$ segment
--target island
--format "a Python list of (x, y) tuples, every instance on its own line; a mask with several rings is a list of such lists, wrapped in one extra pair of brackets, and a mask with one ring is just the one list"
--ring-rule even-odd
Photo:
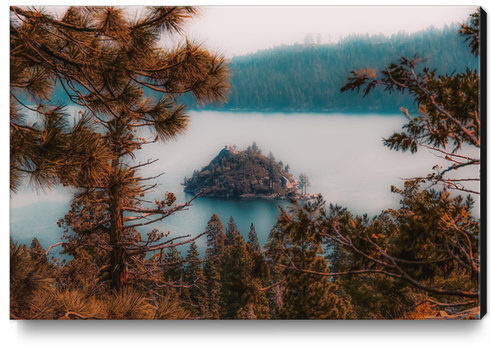
[[(181, 184), (185, 186), (184, 191), (193, 194), (199, 193), (205, 197), (255, 199), (282, 199), (309, 200), (317, 197), (322, 194), (306, 194), (306, 188), (310, 186), (306, 174), (301, 174), (299, 182), (289, 171), (289, 164), (284, 165), (282, 161), (277, 162), (271, 151), (265, 157), (255, 142), (243, 151), (237, 150), (235, 145), (226, 145), (210, 163), (200, 170), (195, 170), (190, 178), (185, 178)], [(298, 193), (299, 188), (302, 192)]]

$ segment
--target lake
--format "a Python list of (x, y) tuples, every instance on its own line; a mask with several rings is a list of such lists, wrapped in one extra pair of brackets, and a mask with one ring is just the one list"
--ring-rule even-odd
[[(400, 197), (390, 192), (391, 185), (403, 187), (403, 179), (424, 175), (431, 172), (433, 166), (437, 164), (447, 166), (446, 162), (425, 149), (413, 154), (393, 151), (383, 146), (382, 140), (401, 130), (407, 118), (401, 113), (394, 115), (360, 114), (266, 113), (249, 113), (202, 111), (190, 111), (191, 123), (186, 134), (168, 143), (151, 144), (137, 153), (137, 162), (159, 158), (157, 162), (142, 169), (143, 176), (153, 176), (165, 172), (156, 182), (160, 184), (147, 198), (163, 197), (166, 191), (173, 192), (179, 204), (193, 197), (183, 191), (182, 181), (206, 165), (227, 145), (235, 145), (239, 151), (245, 149), (255, 141), (265, 156), (271, 151), (277, 160), (290, 165), (290, 171), (296, 178), (304, 171), (312, 184), (307, 193), (322, 193), (327, 203), (339, 204), (356, 214), (368, 213), (371, 217), (388, 208), (398, 208)], [(150, 226), (171, 232), (171, 236), (196, 235), (202, 232), (213, 213), (217, 213), (225, 229), (231, 215), (246, 240), (252, 222), (256, 229), (262, 247), (279, 213), (278, 204), (287, 208), (288, 202), (276, 200), (222, 200), (210, 198), (197, 198), (189, 209), (169, 217), (159, 224)], [(35, 236), (44, 248), (60, 241), (63, 232), (55, 223), (68, 212), (71, 192), (61, 186), (48, 193), (36, 193), (30, 188), (25, 188), (11, 198), (10, 221), (10, 235), (16, 242), (29, 244)], [(206, 238), (201, 238), (197, 244), (202, 255)], [(476, 201), (474, 215), (479, 216), (479, 198), (475, 197)], [(464, 152), (480, 156), (477, 148)], [(470, 175), (478, 178), (478, 170), (473, 170)], [(143, 236), (152, 229), (141, 230)], [(186, 255), (186, 249), (180, 248), (181, 254)], [(463, 176), (468, 175), (467, 171), (458, 173)]]

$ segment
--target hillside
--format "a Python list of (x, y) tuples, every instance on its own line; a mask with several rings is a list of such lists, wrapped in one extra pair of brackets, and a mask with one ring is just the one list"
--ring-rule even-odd
[[(383, 88), (375, 89), (368, 97), (363, 98), (353, 92), (341, 93), (340, 89), (347, 81), (350, 71), (368, 67), (375, 70), (378, 74), (391, 63), (397, 62), (401, 56), (413, 57), (415, 55), (428, 60), (420, 64), (420, 68), (427, 67), (432, 70), (437, 68), (436, 75), (465, 72), (466, 67), (476, 70), (480, 58), (475, 58), (467, 48), (467, 44), (459, 33), (459, 26), (455, 23), (442, 29), (430, 27), (425, 30), (413, 33), (401, 32), (388, 36), (381, 34), (374, 35), (362, 34), (349, 35), (336, 43), (283, 45), (251, 54), (234, 57), (229, 64), (232, 74), (230, 81), (231, 91), (227, 103), (222, 105), (208, 105), (203, 109), (270, 112), (308, 111), (323, 112), (357, 112), (380, 111), (389, 112), (398, 111), (401, 106), (411, 111), (417, 108), (410, 96), (395, 91), (392, 95), (383, 92)], [(186, 97), (181, 100), (195, 110), (200, 108), (191, 97)]]
[[(340, 89), (347, 81), (350, 71), (368, 67), (379, 73), (402, 56), (412, 57), (416, 55), (427, 60), (419, 66), (437, 70), (435, 74), (440, 75), (464, 72), (466, 68), (477, 69), (479, 65), (479, 58), (475, 58), (467, 48), (467, 44), (459, 33), (459, 26), (455, 23), (442, 29), (431, 27), (415, 33), (399, 32), (390, 36), (379, 34), (352, 34), (335, 43), (282, 45), (231, 59), (229, 67), (231, 71), (229, 95), (227, 103), (202, 106), (192, 96), (183, 95), (179, 101), (186, 104), (188, 108), (198, 110), (280, 112), (397, 112), (401, 106), (413, 112), (417, 108), (410, 95), (395, 92), (391, 95), (383, 92), (382, 87), (375, 90), (365, 99), (353, 92), (341, 93)], [(73, 104), (61, 86), (58, 82), (50, 100), (69, 105)], [(153, 90), (143, 87), (146, 96), (157, 96)], [(21, 101), (30, 102), (26, 96)]]
[(304, 199), (310, 197), (296, 194), (298, 182), (289, 171), (289, 165), (284, 166), (281, 160), (277, 163), (272, 153), (267, 156), (263, 155), (255, 143), (244, 151), (238, 151), (235, 146), (226, 146), (206, 167), (194, 172), (191, 178), (185, 178), (183, 183), (185, 192), (196, 194), (202, 191), (202, 196), (224, 198), (236, 197), (245, 198), (270, 198), (278, 199), (295, 198)]

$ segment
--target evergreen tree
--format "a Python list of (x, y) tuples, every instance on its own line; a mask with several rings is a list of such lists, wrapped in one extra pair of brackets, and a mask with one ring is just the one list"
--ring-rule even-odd
[[(301, 207), (295, 202), (289, 213), (281, 209), (281, 214), (278, 219), (277, 232), (272, 236), (277, 240), (269, 242), (267, 255), (275, 267), (281, 268), (284, 279), (281, 285), (282, 289), (282, 306), (279, 310), (278, 316), (283, 319), (345, 319), (347, 312), (344, 302), (335, 294), (336, 286), (326, 277), (320, 275), (328, 270), (328, 264), (323, 255), (321, 240), (312, 222), (321, 213), (323, 206), (321, 201), (317, 203), (308, 203)], [(321, 274), (315, 276), (315, 272)]]
[(316, 43), (319, 45), (323, 43), (323, 38), (321, 34), (319, 33), (318, 32), (316, 39)]
[(264, 257), (260, 251), (260, 246), (257, 240), (257, 250), (253, 250), (251, 245), (247, 243), (247, 250), (251, 259), (251, 264), (250, 281), (247, 283), (243, 283), (244, 290), (242, 296), (242, 302), (247, 305), (243, 308), (247, 310), (250, 317), (254, 316), (258, 319), (270, 319), (271, 315), (269, 301), (266, 290), (271, 281), (269, 268)]
[(248, 237), (249, 239), (248, 244), (250, 245), (252, 252), (256, 252), (260, 253), (260, 246), (255, 228), (252, 222), (250, 229), (250, 231)]
[(311, 33), (307, 33), (307, 34), (304, 39), (304, 44), (306, 45), (310, 45), (314, 44), (313, 34)]
[[(416, 305), (428, 299), (432, 307), (456, 305), (470, 307), (477, 304), (479, 285), (476, 279), (480, 276), (480, 255), (477, 247), (480, 242), (480, 221), (471, 215), (473, 200), (470, 195), (465, 200), (460, 196), (450, 197), (447, 188), (479, 195), (479, 189), (468, 189), (468, 184), (481, 178), (463, 175), (459, 170), (457, 179), (448, 177), (453, 171), (480, 165), (480, 158), (462, 155), (460, 151), (465, 147), (481, 148), (479, 90), (480, 76), (478, 72), (467, 67), (465, 72), (436, 76), (435, 71), (425, 68), (421, 71), (417, 65), (424, 61), (416, 56), (411, 59), (402, 57), (399, 64), (391, 64), (379, 77), (369, 69), (353, 72), (342, 91), (363, 89), (364, 96), (371, 93), (378, 84), (384, 86), (390, 93), (394, 90), (405, 91), (414, 98), (419, 110), (419, 116), (411, 117), (406, 109), (401, 109), (409, 119), (402, 133), (396, 133), (383, 142), (391, 149), (415, 152), (421, 147), (425, 147), (443, 155), (450, 164), (445, 170), (435, 165), (435, 172), (423, 177), (406, 181), (404, 191), (392, 186), (392, 191), (403, 196), (399, 211), (389, 210), (370, 221), (367, 216), (354, 218), (347, 210), (332, 205), (321, 233), (339, 248), (338, 253), (347, 253), (350, 261), (346, 263), (336, 259), (335, 270), (343, 273), (362, 274), (352, 286), (353, 281), (343, 280), (346, 289), (354, 299), (363, 288), (377, 288), (373, 283), (379, 273), (392, 278), (382, 282), (382, 287), (410, 286), (413, 293), (411, 298)], [(470, 41), (470, 49), (475, 56), (479, 55), (479, 23), (480, 11), (473, 14), (470, 25), (463, 25), (460, 32)], [(443, 184), (444, 191), (426, 190), (420, 191), (420, 183)], [(366, 305), (353, 300), (354, 304), (362, 307)]]
[(250, 282), (250, 274), (252, 266), (252, 260), (242, 237), (238, 231), (233, 234), (234, 240), (230, 240), (230, 244), (227, 244), (227, 249), (222, 259), (221, 271), (222, 289), (220, 313), (220, 318), (227, 319), (235, 319), (240, 309), (245, 306), (242, 301), (242, 296), (245, 291), (245, 285)]
[(302, 194), (306, 194), (306, 188), (311, 186), (308, 176), (304, 173), (301, 173), (299, 177), (298, 184), (299, 182), (299, 187), (301, 190)]
[(236, 241), (240, 235), (240, 233), (237, 228), (236, 224), (232, 216), (231, 215), (226, 232), (226, 237), (224, 242), (225, 246), (232, 246)]
[(183, 259), (180, 254), (176, 247), (171, 247), (167, 250), (164, 264), (166, 264), (164, 273), (165, 277), (168, 281), (176, 284), (180, 284), (183, 280), (183, 272), (184, 268), (183, 263)]
[(213, 214), (207, 225), (207, 241), (206, 256), (209, 260), (204, 264), (204, 276), (206, 280), (205, 289), (207, 294), (208, 300), (209, 314), (218, 320), (221, 304), (221, 276), (220, 272), (221, 268), (222, 258), (225, 252), (225, 235), (223, 232), (223, 227), (217, 215)]
[[(266, 291), (267, 298), (269, 305), (269, 310), (271, 319), (278, 319), (278, 314), (281, 310), (283, 305), (282, 297), (283, 289), (282, 283), (284, 279), (283, 271), (279, 268), (274, 266), (269, 266), (269, 283), (265, 284), (272, 287)], [(288, 237), (281, 233), (280, 234), (276, 228), (272, 228), (270, 232), (265, 247), (265, 259), (269, 261), (274, 258), (279, 254), (282, 253), (282, 246), (283, 242), (281, 238)]]
[[(159, 221), (188, 206), (190, 202), (173, 206), (175, 198), (171, 192), (156, 200), (154, 208), (147, 208), (141, 197), (154, 187), (143, 183), (147, 178), (138, 176), (138, 170), (151, 162), (136, 165), (131, 163), (136, 151), (148, 142), (169, 140), (186, 130), (188, 120), (184, 106), (177, 101), (178, 96), (189, 93), (201, 102), (224, 100), (227, 87), (226, 83), (227, 65), (223, 57), (211, 54), (198, 43), (189, 41), (174, 48), (161, 49), (160, 36), (165, 33), (182, 32), (187, 20), (197, 13), (197, 9), (190, 7), (150, 7), (140, 17), (131, 19), (122, 9), (111, 7), (69, 7), (59, 21), (43, 10), (11, 7), (12, 18), (10, 23), (12, 80), (11, 87), (11, 159), (12, 176), (11, 187), (15, 188), (21, 171), (28, 172), (49, 185), (56, 179), (77, 189), (71, 212), (59, 223), (67, 230), (65, 249), (83, 268), (96, 267), (101, 270), (97, 277), (108, 276), (112, 287), (118, 288), (128, 283), (138, 283), (138, 276), (145, 276), (140, 270), (143, 266), (147, 271), (159, 271), (159, 264), (143, 264), (146, 252), (162, 251), (170, 247), (169, 242), (156, 244), (164, 235), (157, 231), (149, 233), (147, 240), (142, 240), (138, 227)], [(81, 108), (82, 118), (73, 128), (67, 130), (61, 106), (47, 104), (54, 81), (65, 90), (65, 99)], [(30, 110), (15, 94), (18, 90), (31, 92), (35, 100), (35, 107), (44, 117), (45, 125), (38, 129), (29, 129), (19, 109)], [(147, 138), (139, 129), (149, 129), (154, 137)], [(33, 134), (29, 141), (22, 140), (24, 134)], [(142, 222), (142, 218), (152, 219)]]
[[(256, 244), (257, 252), (253, 251), (250, 244), (245, 243), (241, 235), (238, 231), (234, 234), (234, 239), (226, 246), (226, 250), (222, 259), (221, 270), (222, 288), (220, 317), (224, 319), (269, 319), (270, 317), (268, 302), (265, 291), (261, 289), (269, 279), (269, 275), (268, 268), (263, 257), (260, 253), (260, 246), (257, 239)], [(253, 228), (250, 233), (256, 233)]]
[(255, 141), (254, 141), (252, 145), (252, 149), (254, 153), (259, 153), (260, 150), (258, 146)]
[[(384, 144), (391, 149), (414, 152), (418, 151), (419, 147), (424, 147), (441, 154), (449, 163), (447, 168), (442, 168), (437, 165), (433, 167), (434, 172), (422, 178), (430, 181), (434, 184), (440, 183), (447, 189), (453, 189), (464, 192), (479, 194), (479, 189), (467, 188), (473, 182), (479, 182), (480, 178), (471, 173), (466, 177), (461, 178), (461, 170), (470, 167), (479, 167), (481, 159), (477, 156), (470, 156), (459, 154), (464, 146), (480, 148), (481, 144), (480, 135), (480, 76), (477, 69), (473, 70), (466, 66), (465, 72), (455, 73), (453, 69), (449, 74), (436, 76), (436, 69), (423, 68), (420, 72), (419, 64), (425, 61), (416, 55), (412, 58), (401, 57), (398, 64), (393, 63), (386, 69), (381, 72), (381, 77), (377, 76), (374, 70), (368, 68), (357, 71), (352, 71), (347, 83), (341, 88), (342, 92), (355, 90), (360, 91), (362, 86), (364, 96), (373, 92), (378, 84), (391, 94), (394, 91), (406, 92), (418, 106), (418, 116), (410, 116), (408, 110), (402, 107), (400, 109), (410, 121), (402, 127), (407, 131), (393, 134), (390, 138), (384, 140)], [(472, 14), (471, 26), (463, 25), (460, 31), (469, 40), (472, 53), (478, 58), (479, 52), (479, 23), (480, 11)], [(457, 177), (446, 177), (459, 169)]]
[[(45, 255), (38, 253), (34, 254), (29, 251), (26, 246), (16, 245), (10, 238), (10, 319), (53, 319), (52, 313), (54, 316), (52, 297), (54, 291), (55, 275), (54, 266), (47, 261), (40, 261), (39, 258)], [(33, 241), (33, 246), (31, 249), (37, 252), (42, 250), (37, 242)]]
[(278, 170), (276, 166), (275, 158), (272, 153), (273, 152), (269, 152), (268, 158), (269, 160), (268, 172), (269, 174), (270, 188), (273, 189), (274, 189), (274, 181), (277, 181), (278, 179)]
[(204, 275), (206, 279), (206, 287), (205, 287), (208, 298), (208, 303), (209, 311), (210, 315), (216, 319), (220, 319), (221, 301), (221, 287), (222, 287), (220, 270), (221, 266), (218, 262), (213, 260), (210, 260), (205, 263), (204, 270)]
[(215, 257), (220, 257), (224, 254), (225, 240), (226, 236), (223, 232), (223, 227), (219, 218), (216, 214), (213, 214), (211, 218), (208, 222), (206, 229), (207, 235), (207, 239), (206, 246), (207, 244), (206, 253), (206, 257), (210, 258)]
[(205, 287), (207, 282), (204, 273), (201, 260), (195, 242), (192, 242), (185, 258), (186, 262), (184, 269), (184, 281), (192, 287), (185, 290), (185, 295), (181, 296), (183, 300), (187, 300), (193, 304), (198, 306), (197, 311), (199, 316), (207, 316), (208, 310), (208, 299), (206, 289)]

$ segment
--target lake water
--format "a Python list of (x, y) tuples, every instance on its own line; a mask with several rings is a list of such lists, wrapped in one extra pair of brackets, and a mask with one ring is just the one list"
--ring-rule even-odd
[[(190, 111), (191, 123), (186, 134), (168, 143), (151, 144), (137, 153), (137, 161), (144, 162), (150, 158), (159, 159), (155, 164), (145, 167), (142, 171), (143, 176), (153, 176), (165, 172), (158, 180), (159, 186), (148, 198), (163, 197), (166, 191), (174, 192), (179, 204), (193, 197), (183, 191), (181, 183), (186, 176), (190, 177), (194, 171), (207, 165), (225, 145), (235, 145), (239, 151), (245, 149), (255, 141), (265, 155), (272, 151), (277, 161), (290, 165), (290, 172), (297, 178), (302, 171), (307, 174), (311, 183), (308, 193), (322, 193), (328, 203), (339, 204), (357, 215), (366, 213), (373, 216), (388, 208), (398, 208), (400, 197), (390, 192), (391, 184), (403, 188), (403, 178), (415, 177), (430, 173), (434, 165), (448, 165), (428, 151), (422, 150), (415, 154), (392, 151), (382, 145), (382, 138), (400, 130), (406, 119), (403, 114), (391, 115), (364, 114), (360, 115), (345, 114), (261, 113), (204, 112)], [(232, 215), (242, 235), (246, 237), (253, 222), (263, 247), (279, 213), (278, 204), (287, 208), (288, 202), (275, 200), (223, 200), (208, 198), (197, 198), (190, 208), (166, 219), (159, 225), (151, 226), (171, 231), (171, 236), (196, 235), (203, 232), (212, 214), (216, 212), (225, 228)], [(30, 244), (32, 238), (37, 237), (44, 249), (59, 241), (63, 231), (55, 223), (68, 212), (71, 192), (61, 187), (47, 194), (35, 192), (28, 187), (11, 198), (10, 223), (10, 233), (15, 242)], [(204, 248), (205, 239), (201, 238), (197, 244), (202, 252)], [(479, 215), (479, 201), (476, 197), (475, 215)], [(478, 150), (473, 149), (467, 152), (479, 156)], [(478, 170), (474, 170), (469, 176), (478, 177)], [(468, 176), (468, 171), (458, 173), (462, 176)], [(150, 229), (141, 231), (144, 236)], [(185, 248), (180, 251), (185, 255)]]

